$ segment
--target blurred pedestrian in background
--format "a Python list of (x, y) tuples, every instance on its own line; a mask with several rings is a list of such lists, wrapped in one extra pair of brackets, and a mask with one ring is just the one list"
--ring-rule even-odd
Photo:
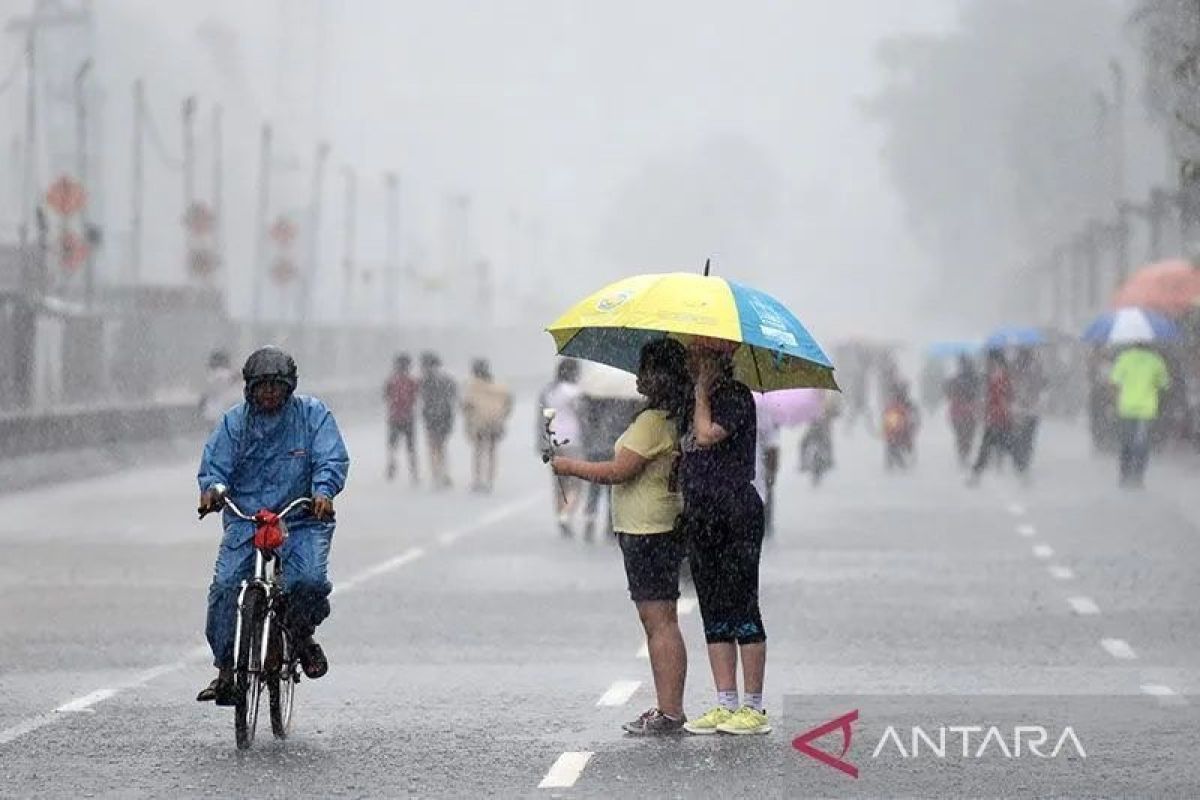
[(1121, 351), (1112, 367), (1110, 379), (1116, 390), (1116, 402), (1120, 439), (1119, 475), (1120, 485), (1127, 488), (1141, 488), (1144, 484), (1144, 477), (1149, 458), (1151, 430), (1160, 413), (1160, 397), (1171, 385), (1171, 377), (1165, 361), (1150, 345), (1136, 344)]
[(658, 735), (679, 733), (686, 720), (682, 706), (687, 664), (686, 651), (677, 616), (680, 569), (686, 550), (685, 533), (675, 525), (683, 504), (674, 480), (679, 451), (680, 430), (691, 411), (691, 386), (684, 347), (672, 339), (659, 339), (646, 344), (641, 351), (637, 387), (647, 401), (615, 443), (615, 459), (596, 462), (557, 456), (551, 462), (556, 475), (613, 486), (611, 513), (613, 527), (622, 551), (630, 594), (644, 628), (657, 697), (656, 705), (622, 727), (634, 735)]
[[(689, 365), (694, 383), (694, 411), (682, 443), (680, 482), (684, 498), (682, 522), (689, 539), (689, 559), (702, 617), (717, 697), (716, 706), (684, 727), (691, 733), (765, 734), (771, 730), (763, 702), (766, 650), (766, 638), (759, 606), (759, 568), (764, 530), (764, 506), (754, 486), (757, 428), (755, 405), (750, 388), (734, 379), (730, 342), (701, 339), (692, 344)], [(737, 676), (739, 657), (742, 665), (744, 694), (739, 702)]]
[(454, 425), (456, 414), (458, 390), (455, 381), (442, 370), (440, 358), (434, 353), (428, 351), (422, 354), (422, 375), (420, 386), (421, 413), (425, 429), (425, 436), (430, 458), (430, 470), (434, 489), (444, 489), (451, 485), (448, 469), (445, 445)]
[(223, 417), (224, 413), (242, 400), (240, 375), (232, 369), (228, 352), (224, 350), (214, 350), (209, 357), (204, 387), (201, 393), (200, 404), (201, 415), (210, 426), (215, 424)]
[(774, 490), (779, 468), (779, 452), (780, 426), (773, 413), (770, 404), (760, 399), (766, 396), (759, 394), (755, 396), (756, 412), (756, 468), (754, 484), (764, 505), (764, 536), (770, 536), (773, 532)]
[(833, 426), (834, 421), (840, 414), (841, 404), (835, 392), (826, 392), (823, 398), (820, 416), (809, 424), (800, 442), (800, 471), (810, 473), (813, 486), (818, 486), (825, 474), (834, 467)]
[(1030, 347), (1019, 348), (1014, 360), (1012, 380), (1013, 384), (1013, 437), (1012, 450), (1014, 463), (1023, 480), (1028, 481), (1036, 444), (1036, 438), (1046, 386), (1046, 379), (1034, 349)]
[(915, 445), (916, 433), (919, 426), (919, 412), (911, 397), (908, 383), (894, 370), (889, 377), (890, 393), (884, 405), (882, 424), (885, 453), (885, 469), (906, 469), (915, 457)]
[(411, 482), (414, 486), (420, 481), (415, 438), (415, 407), (420, 384), (411, 373), (411, 357), (407, 354), (399, 354), (394, 359), (392, 372), (384, 386), (384, 396), (387, 407), (387, 479), (394, 479), (397, 470), (396, 447), (403, 438), (408, 458)]
[(1012, 454), (1013, 431), (1013, 416), (1012, 412), (1013, 394), (1012, 381), (1004, 354), (999, 350), (989, 350), (987, 358), (987, 370), (984, 415), (984, 429), (977, 458), (967, 485), (978, 486), (983, 471), (988, 465), (993, 456), (1001, 457), (1006, 453)]
[(948, 416), (954, 434), (956, 451), (960, 465), (964, 468), (970, 466), (970, 458), (979, 421), (981, 380), (973, 360), (965, 353), (959, 356), (957, 372), (946, 382), (944, 390), (948, 406)]
[(489, 363), (486, 359), (476, 359), (472, 365), (472, 375), (466, 385), (463, 397), (463, 408), (465, 428), (473, 450), (471, 491), (489, 493), (494, 487), (496, 468), (496, 446), (505, 434), (505, 426), (512, 411), (513, 402), (511, 392), (505, 387), (494, 380)]
[[(582, 390), (578, 384), (580, 372), (579, 362), (566, 358), (557, 365), (555, 379), (541, 391), (538, 398), (535, 437), (537, 452), (541, 453), (549, 443), (545, 441), (546, 435), (545, 410), (552, 410), (554, 414), (551, 424), (555, 440), (562, 443), (556, 451), (563, 457), (576, 459), (584, 455), (584, 436), (580, 418), (583, 402)], [(578, 502), (581, 490), (580, 480), (565, 476), (557, 478), (553, 487), (554, 507), (558, 524), (563, 535), (572, 535), (571, 519)]]
[[(636, 389), (636, 382), (628, 373), (598, 364), (587, 363), (581, 375), (580, 385), (583, 395), (581, 424), (585, 458), (591, 461), (602, 461), (614, 458), (615, 442), (643, 402)], [(611, 508), (611, 491), (609, 487), (598, 483), (589, 483), (583, 510), (584, 521), (582, 535), (585, 540), (592, 541), (597, 521), (601, 522), (607, 532), (611, 534), (611, 513), (599, 514), (601, 500), (605, 500), (606, 508)]]

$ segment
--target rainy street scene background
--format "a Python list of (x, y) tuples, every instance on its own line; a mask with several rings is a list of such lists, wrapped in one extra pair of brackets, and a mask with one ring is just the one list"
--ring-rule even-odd
[(299, 797), (393, 798), (1195, 797), (1200, 783), (1200, 505), (1200, 3), (1193, 0), (445, 0), (0, 0), (0, 798)]

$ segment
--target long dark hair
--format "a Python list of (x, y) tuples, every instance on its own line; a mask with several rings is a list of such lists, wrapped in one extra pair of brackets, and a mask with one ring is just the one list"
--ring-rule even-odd
[(649, 379), (644, 382), (647, 401), (642, 410), (655, 409), (667, 411), (667, 417), (679, 425), (685, 425), (692, 412), (693, 392), (692, 381), (687, 365), (687, 353), (683, 345), (675, 340), (664, 338), (648, 342), (641, 350), (639, 365), (639, 374), (648, 373)]

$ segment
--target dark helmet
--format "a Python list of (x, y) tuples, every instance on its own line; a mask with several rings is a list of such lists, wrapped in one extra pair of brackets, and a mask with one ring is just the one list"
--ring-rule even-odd
[(245, 394), (248, 401), (254, 387), (260, 383), (268, 381), (278, 381), (288, 386), (289, 396), (296, 390), (298, 379), (296, 363), (288, 353), (275, 346), (267, 346), (254, 351), (247, 359), (241, 373), (245, 382)]

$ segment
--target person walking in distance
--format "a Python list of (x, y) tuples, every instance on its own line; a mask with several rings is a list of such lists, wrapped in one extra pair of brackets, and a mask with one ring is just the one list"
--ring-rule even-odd
[(977, 459), (974, 463), (968, 485), (976, 486), (994, 454), (1012, 453), (1013, 425), (1012, 405), (1013, 401), (1013, 387), (1006, 360), (1002, 352), (998, 350), (988, 352), (984, 416), (985, 425)]
[(684, 726), (683, 697), (687, 665), (686, 652), (677, 617), (680, 571), (686, 545), (684, 533), (675, 527), (683, 504), (673, 481), (678, 454), (679, 426), (685, 424), (690, 411), (691, 391), (684, 346), (667, 338), (648, 342), (641, 350), (637, 385), (646, 402), (617, 441), (613, 459), (595, 462), (557, 456), (551, 462), (555, 474), (614, 486), (611, 507), (613, 525), (624, 559), (629, 591), (645, 631), (657, 699), (656, 705), (625, 725), (624, 730), (635, 735), (679, 734)]
[(454, 380), (442, 371), (440, 358), (432, 352), (422, 354), (422, 377), (419, 390), (422, 417), (425, 428), (425, 436), (429, 453), (431, 476), (435, 489), (445, 489), (451, 485), (447, 464), (446, 443), (454, 425), (456, 413), (458, 391)]
[(981, 379), (971, 358), (964, 354), (959, 356), (957, 372), (946, 382), (944, 390), (947, 402), (949, 420), (954, 434), (957, 457), (962, 468), (970, 467), (972, 450), (979, 419)]
[[(537, 417), (535, 421), (535, 442), (537, 450), (540, 454), (549, 443), (545, 441), (545, 412), (550, 409), (554, 414), (552, 426), (555, 439), (563, 444), (558, 449), (559, 454), (568, 458), (577, 458), (583, 454), (583, 433), (580, 419), (583, 401), (582, 390), (578, 384), (580, 370), (578, 361), (567, 359), (558, 363), (555, 380), (543, 389), (539, 396)], [(553, 489), (556, 519), (563, 536), (571, 536), (571, 517), (580, 497), (581, 487), (578, 479), (561, 476), (555, 479)]]
[(504, 436), (506, 423), (512, 411), (513, 401), (509, 390), (494, 380), (489, 363), (484, 359), (476, 359), (472, 366), (472, 375), (467, 384), (464, 392), (463, 407), (465, 428), (473, 450), (472, 470), (473, 478), (471, 490), (475, 492), (490, 493), (494, 487), (496, 468), (496, 445)]
[[(764, 734), (771, 731), (763, 701), (766, 654), (766, 636), (759, 607), (758, 578), (764, 530), (764, 506), (754, 486), (757, 424), (755, 405), (750, 389), (733, 378), (732, 343), (699, 338), (691, 345), (689, 367), (694, 382), (693, 413), (681, 444), (680, 482), (684, 501), (682, 524), (688, 538), (691, 571), (697, 594), (717, 697), (716, 705), (699, 718), (684, 725), (692, 734)], [(739, 703), (737, 681), (739, 657), (742, 667), (744, 694)]]
[(1039, 425), (1042, 401), (1046, 384), (1043, 372), (1032, 348), (1021, 348), (1014, 359), (1012, 382), (1013, 386), (1013, 435), (1012, 450), (1014, 463), (1023, 480), (1028, 481), (1036, 444), (1037, 429)]
[(394, 360), (392, 373), (385, 384), (384, 395), (388, 414), (387, 457), (387, 476), (389, 480), (394, 479), (397, 469), (396, 448), (402, 438), (408, 457), (411, 481), (415, 486), (419, 480), (419, 473), (415, 439), (414, 415), (419, 383), (411, 374), (411, 358), (406, 354), (399, 354)]
[(1119, 474), (1120, 486), (1128, 488), (1142, 488), (1144, 479), (1149, 457), (1151, 430), (1159, 415), (1161, 394), (1171, 386), (1171, 377), (1165, 361), (1153, 348), (1143, 344), (1136, 344), (1124, 349), (1114, 362), (1109, 378), (1116, 391), (1116, 402), (1120, 441)]

